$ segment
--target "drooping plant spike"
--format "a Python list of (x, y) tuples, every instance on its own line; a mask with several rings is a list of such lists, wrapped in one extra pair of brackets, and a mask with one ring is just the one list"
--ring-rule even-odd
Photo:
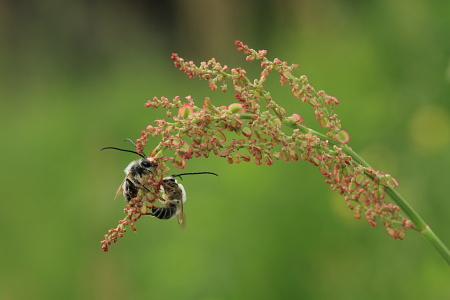
[[(171, 100), (165, 97), (155, 97), (144, 105), (150, 108), (161, 108), (166, 110), (167, 119), (155, 120), (153, 125), (148, 125), (137, 141), (137, 153), (143, 152), (149, 138), (158, 138), (162, 141), (150, 152), (150, 156), (156, 159), (159, 165), (156, 172), (148, 180), (148, 184), (153, 187), (152, 193), (142, 189), (139, 196), (128, 204), (125, 210), (127, 216), (116, 229), (112, 229), (102, 242), (104, 251), (123, 234), (125, 225), (130, 225), (135, 231), (135, 223), (148, 209), (158, 196), (163, 173), (169, 173), (165, 162), (171, 162), (176, 168), (183, 169), (189, 160), (199, 156), (207, 157), (214, 155), (225, 158), (229, 164), (253, 161), (256, 165), (264, 164), (271, 165), (280, 159), (291, 161), (303, 160), (312, 163), (325, 178), (325, 182), (335, 191), (342, 195), (348, 207), (353, 210), (355, 219), (363, 217), (373, 227), (382, 222), (390, 236), (397, 240), (404, 239), (408, 229), (413, 229), (423, 234), (436, 248), (446, 261), (450, 264), (450, 252), (420, 217), (396, 191), (397, 180), (388, 174), (375, 170), (348, 146), (350, 139), (348, 132), (343, 127), (334, 109), (339, 103), (338, 99), (321, 91), (316, 91), (310, 83), (305, 75), (297, 76), (293, 73), (300, 66), (276, 59), (268, 60), (266, 50), (254, 50), (236, 40), (237, 49), (246, 55), (246, 60), (250, 62), (259, 62), (261, 69), (259, 77), (254, 79), (249, 78), (244, 68), (231, 68), (218, 62), (213, 58), (198, 65), (191, 61), (186, 61), (174, 53), (171, 57), (176, 67), (192, 78), (198, 77), (207, 81), (211, 90), (234, 94), (227, 105), (216, 105), (212, 99), (208, 97), (198, 101), (189, 96), (183, 98), (177, 96)], [(287, 115), (285, 110), (271, 95), (265, 86), (268, 76), (279, 76), (279, 81), (282, 86), (289, 86), (293, 100), (308, 104), (324, 133), (313, 130), (305, 124), (300, 114)], [(386, 193), (390, 196), (391, 200), (386, 199)]]

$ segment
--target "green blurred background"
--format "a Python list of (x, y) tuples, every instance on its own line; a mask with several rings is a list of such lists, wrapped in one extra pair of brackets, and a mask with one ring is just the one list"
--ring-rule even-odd
[[(240, 39), (255, 49), (268, 49), (270, 59), (275, 57), (302, 65), (299, 73), (307, 75), (314, 86), (341, 99), (337, 112), (351, 136), (351, 146), (375, 167), (393, 175), (400, 183), (399, 190), (446, 243), (450, 245), (448, 184), (450, 176), (450, 1), (393, 0), (363, 1), (236, 1), (4, 1), (0, 2), (0, 113), (2, 205), (0, 255), (0, 299), (425, 299), (450, 299), (448, 265), (423, 238), (411, 230), (404, 241), (393, 241), (381, 225), (373, 229), (364, 220), (356, 221), (342, 199), (325, 185), (317, 169), (304, 162), (276, 162), (272, 167), (249, 164), (230, 165), (214, 157), (189, 161), (186, 172), (209, 171), (219, 173), (221, 177), (203, 176), (185, 177), (183, 183), (189, 193), (186, 208), (188, 226), (182, 232), (175, 221), (140, 220), (137, 233), (130, 232), (106, 253), (102, 253), (99, 242), (105, 233), (123, 217), (123, 199), (113, 201), (114, 194), (124, 175), (122, 170), (135, 156), (120, 152), (99, 152), (106, 146), (128, 147), (123, 138), (136, 139), (143, 128), (165, 114), (144, 108), (145, 102), (155, 96), (193, 95), (197, 100), (209, 95), (216, 105), (234, 103), (232, 93), (210, 92), (206, 82), (190, 79), (173, 67), (170, 54), (177, 51), (181, 57), (198, 62), (212, 57), (232, 67), (241, 65), (256, 73), (259, 67), (245, 62), (243, 56), (235, 50), (234, 41)], [(281, 104), (309, 120), (313, 120), (311, 108), (289, 97), (289, 89), (273, 85), (272, 93)], [(159, 142), (155, 140), (149, 143), (148, 151)], [(316, 121), (306, 124), (317, 129)]]

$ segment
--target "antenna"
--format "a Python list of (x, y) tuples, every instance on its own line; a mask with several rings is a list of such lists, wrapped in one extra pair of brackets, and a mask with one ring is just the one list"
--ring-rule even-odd
[[(99, 150), (102, 150), (100, 151), (107, 149), (112, 149), (127, 152), (133, 153), (138, 155), (145, 159), (146, 159), (146, 156), (142, 153), (140, 153), (140, 154), (135, 151), (124, 149), (113, 147), (105, 147)], [(133, 144), (134, 147), (137, 148), (136, 144), (131, 140), (131, 139), (127, 138), (123, 141), (128, 141)]]
[(124, 141), (128, 141), (136, 148), (137, 148), (136, 143), (135, 145), (134, 141), (130, 140), (132, 139), (127, 138), (125, 139), (124, 140)]
[(189, 175), (193, 175), (204, 174), (208, 174), (218, 176), (218, 174), (210, 172), (195, 172), (193, 173), (188, 173), (174, 174), (170, 176), (175, 177), (180, 177), (181, 180), (183, 178), (180, 176)]

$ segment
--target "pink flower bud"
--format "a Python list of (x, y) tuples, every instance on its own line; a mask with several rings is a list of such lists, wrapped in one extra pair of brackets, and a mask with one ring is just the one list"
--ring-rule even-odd
[(184, 141), (183, 142), (181, 145), (180, 150), (185, 152), (189, 152), (191, 148), (190, 147), (189, 143), (188, 143)]
[(194, 114), (193, 108), (190, 104), (184, 103), (182, 107), (183, 108), (180, 108), (178, 112), (178, 116), (183, 119), (186, 119), (190, 117)]
[(220, 143), (224, 143), (226, 141), (226, 137), (222, 131), (223, 130), (219, 130), (214, 133), (214, 137), (216, 137), (219, 141)]
[(291, 124), (301, 125), (303, 123), (303, 119), (302, 119), (301, 115), (297, 114), (292, 114), (292, 116), (288, 119), (293, 123)]
[(245, 108), (243, 104), (237, 103), (233, 103), (228, 106), (228, 108), (232, 113), (236, 114), (240, 114), (245, 112)]
[(177, 154), (175, 155), (174, 166), (179, 169), (184, 169), (184, 168), (186, 164), (186, 163), (185, 159), (180, 156), (182, 155)]
[(350, 137), (346, 130), (342, 130), (335, 134), (334, 139), (340, 143), (342, 144), (346, 144), (350, 141)]

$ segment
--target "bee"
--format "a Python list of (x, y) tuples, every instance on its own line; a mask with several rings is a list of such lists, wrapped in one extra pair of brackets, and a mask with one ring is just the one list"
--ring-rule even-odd
[(178, 183), (175, 177), (180, 177), (186, 175), (209, 174), (213, 175), (218, 176), (217, 174), (209, 172), (199, 172), (195, 173), (189, 173), (175, 174), (164, 178), (161, 185), (162, 194), (162, 198), (159, 200), (165, 205), (161, 206), (152, 206), (149, 214), (159, 219), (170, 219), (176, 215), (180, 227), (185, 228), (185, 217), (183, 205), (187, 200), (186, 196), (186, 192), (182, 184)]
[[(138, 190), (143, 189), (150, 191), (145, 186), (145, 178), (150, 175), (154, 171), (157, 164), (154, 163), (154, 159), (150, 157), (147, 157), (143, 154), (135, 151), (113, 147), (105, 147), (100, 150), (111, 149), (133, 153), (138, 155), (143, 158), (133, 161), (126, 167), (124, 171), (126, 175), (122, 183), (119, 187), (116, 193), (116, 198), (121, 192), (128, 203), (129, 202), (138, 195)], [(124, 139), (127, 141), (131, 142), (136, 148), (136, 144), (130, 139)]]

